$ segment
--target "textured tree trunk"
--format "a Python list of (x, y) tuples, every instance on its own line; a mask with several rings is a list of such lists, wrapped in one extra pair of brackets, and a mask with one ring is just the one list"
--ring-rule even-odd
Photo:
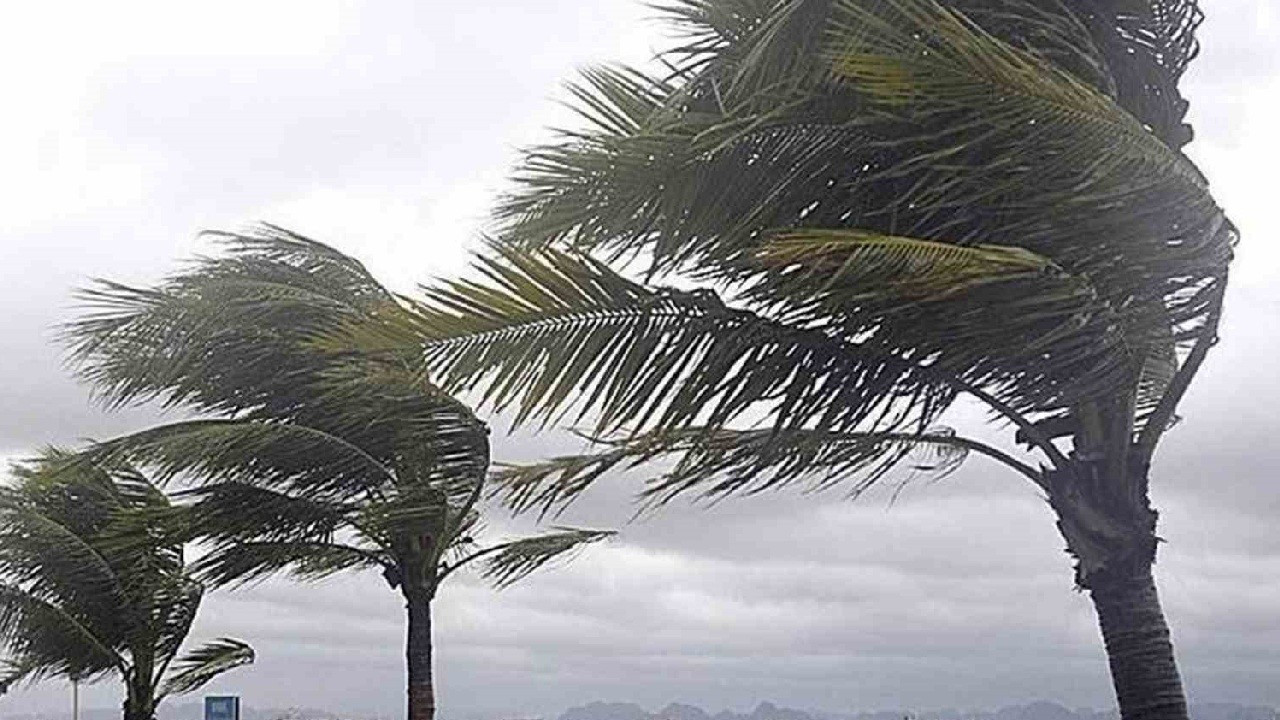
[(1149, 504), (1145, 464), (1131, 468), (1127, 477), (1106, 473), (1106, 462), (1081, 463), (1073, 470), (1048, 472), (1050, 502), (1059, 517), (1058, 527), (1076, 561), (1076, 585), (1090, 592), (1099, 621), (1122, 720), (1189, 720), (1186, 703), (1170, 637), (1152, 574), (1159, 539), (1156, 534), (1158, 514)]
[(154, 703), (150, 695), (150, 688), (143, 689), (139, 688), (132, 688), (126, 691), (130, 694), (124, 704), (123, 720), (154, 720)]
[(408, 701), (407, 714), (408, 720), (434, 720), (436, 707), (433, 678), (432, 656), (431, 594), (422, 588), (405, 588), (405, 595), (407, 603), (408, 625), (406, 645), (406, 654), (408, 673)]
[(1091, 583), (1090, 591), (1097, 614), (1107, 653), (1122, 720), (1188, 720), (1187, 707), (1168, 629), (1149, 567), (1145, 573), (1121, 579), (1098, 578)]

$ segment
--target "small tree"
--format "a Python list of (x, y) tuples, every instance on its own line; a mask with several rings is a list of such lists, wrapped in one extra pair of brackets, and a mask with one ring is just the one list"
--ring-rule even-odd
[(144, 474), (124, 463), (93, 464), (76, 455), (52, 449), (36, 460), (12, 467), (13, 483), (0, 489), (0, 648), (7, 656), (5, 674), (0, 679), (0, 695), (17, 683), (60, 677), (77, 682), (117, 676), (125, 687), (124, 720), (152, 720), (158, 704), (168, 696), (192, 692), (220, 674), (253, 661), (254, 651), (242, 641), (222, 638), (180, 655), (205, 590), (184, 568), (182, 545), (172, 540), (161, 525), (170, 506), (167, 498)]
[(156, 398), (220, 418), (171, 423), (103, 443), (95, 451), (105, 458), (127, 458), (168, 478), (179, 476), (194, 485), (185, 492), (188, 535), (211, 543), (196, 565), (200, 577), (215, 584), (242, 583), (284, 571), (301, 580), (316, 580), (342, 571), (375, 569), (405, 598), (407, 615), (408, 716), (413, 720), (430, 720), (436, 707), (432, 670), (431, 605), (441, 584), (458, 570), (474, 563), (494, 583), (504, 587), (581, 545), (608, 537), (610, 532), (563, 528), (532, 537), (480, 547), (479, 507), (490, 459), (487, 427), (462, 403), (439, 390), (401, 354), (337, 353), (321, 348), (316, 339), (348, 326), (360, 326), (399, 302), (355, 260), (323, 245), (271, 227), (252, 235), (224, 235), (228, 256), (206, 260), (150, 290), (105, 283), (87, 295), (99, 310), (68, 329), (84, 373), (108, 400), (118, 402)]

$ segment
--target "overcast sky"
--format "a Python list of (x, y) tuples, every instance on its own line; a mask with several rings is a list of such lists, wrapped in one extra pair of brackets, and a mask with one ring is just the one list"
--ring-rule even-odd
[[(0, 370), (0, 456), (19, 456), (45, 443), (107, 436), (151, 420), (145, 410), (104, 416), (63, 372), (50, 328), (71, 316), (71, 291), (91, 276), (149, 283), (201, 248), (196, 232), (266, 220), (304, 232), (356, 255), (397, 288), (459, 269), (517, 148), (546, 137), (544, 126), (566, 119), (557, 86), (583, 64), (612, 59), (644, 60), (661, 37), (646, 8), (630, 0), (473, 0), (467, 3), (225, 0), (217, 3), (116, 2), (7, 3), (0, 27), (0, 76), (6, 108), (0, 119)], [(1026, 482), (977, 458), (942, 484), (912, 488), (901, 499), (775, 496), (662, 514), (561, 569), (497, 595), (468, 578), (443, 590), (437, 605), (438, 676), (444, 717), (497, 713), (526, 717), (594, 699), (634, 700), (655, 708), (674, 700), (741, 709), (762, 701), (833, 710), (991, 706), (1040, 698), (1099, 708), (1112, 702), (1103, 653), (1088, 600), (1071, 590), (1070, 566), (1046, 505)], [(1279, 9), (1273, 0), (1202, 0), (1210, 17), (1201, 34), (1205, 50), (1186, 81), (1198, 138), (1190, 149), (1243, 233), (1223, 336), (1184, 404), (1185, 422), (1169, 435), (1154, 467), (1153, 494), (1162, 514), (1159, 578), (1191, 699), (1280, 704), (1280, 480), (1277, 265), (1274, 173), (1280, 162), (1275, 119), (1280, 112)], [(207, 601), (195, 635), (243, 637), (258, 647), (259, 663), (217, 684), (257, 707), (299, 705), (395, 715), (403, 705), (402, 602), (374, 575), (304, 586), (275, 582)], [(566, 519), (599, 527), (625, 522), (629, 489), (624, 480), (595, 492)], [(55, 682), (0, 699), (0, 715), (66, 707), (67, 688)], [(529, 457), (565, 448), (564, 441), (520, 437), (499, 441), (500, 456)], [(118, 689), (106, 684), (83, 693), (89, 706), (116, 706)]]

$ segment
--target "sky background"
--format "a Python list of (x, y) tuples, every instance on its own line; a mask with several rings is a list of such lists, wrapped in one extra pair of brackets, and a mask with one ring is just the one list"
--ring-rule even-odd
[[(644, 61), (662, 41), (650, 11), (632, 0), (473, 0), (467, 3), (231, 0), (202, 4), (129, 1), (12, 3), (0, 25), (0, 81), (7, 107), (0, 121), (0, 456), (20, 457), (45, 443), (107, 437), (155, 419), (147, 409), (104, 415), (63, 370), (52, 328), (74, 315), (72, 291), (92, 277), (150, 283), (196, 252), (209, 250), (196, 233), (263, 220), (291, 227), (354, 254), (394, 288), (459, 271), (518, 148), (547, 137), (545, 126), (568, 121), (557, 86), (585, 64), (616, 59)], [(912, 487), (891, 506), (886, 492), (851, 503), (839, 496), (776, 495), (703, 509), (680, 507), (624, 528), (624, 536), (567, 566), (497, 595), (469, 577), (445, 588), (436, 604), (438, 674), (443, 717), (544, 714), (594, 699), (637, 701), (654, 709), (673, 700), (743, 709), (762, 701), (820, 709), (983, 707), (1039, 699), (1101, 707), (1113, 702), (1101, 645), (1087, 597), (1072, 591), (1070, 564), (1045, 501), (1023, 480), (979, 458), (942, 483)], [(1190, 149), (1243, 233), (1221, 341), (1183, 404), (1184, 422), (1168, 435), (1152, 472), (1164, 539), (1157, 572), (1191, 699), (1280, 704), (1280, 465), (1279, 298), (1273, 175), (1280, 162), (1279, 8), (1273, 0), (1204, 0), (1203, 53), (1184, 82), (1198, 136)], [(374, 575), (306, 586), (276, 581), (206, 601), (195, 637), (238, 636), (254, 643), (260, 660), (209, 689), (239, 692), (251, 707), (308, 706), (395, 716), (402, 711), (402, 602)], [(588, 496), (565, 520), (595, 526), (624, 525), (631, 485), (623, 477)], [(0, 698), (0, 715), (66, 708), (68, 689), (55, 682)], [(500, 458), (533, 458), (574, 448), (563, 436), (499, 438)], [(85, 706), (116, 706), (119, 690), (107, 683), (84, 691)], [(981, 416), (961, 408), (953, 421), (979, 437)]]

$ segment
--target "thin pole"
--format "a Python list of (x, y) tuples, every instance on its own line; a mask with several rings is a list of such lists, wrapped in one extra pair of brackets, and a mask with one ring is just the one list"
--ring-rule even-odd
[(79, 720), (79, 708), (78, 685), (78, 679), (72, 679), (73, 699), (73, 720)]

